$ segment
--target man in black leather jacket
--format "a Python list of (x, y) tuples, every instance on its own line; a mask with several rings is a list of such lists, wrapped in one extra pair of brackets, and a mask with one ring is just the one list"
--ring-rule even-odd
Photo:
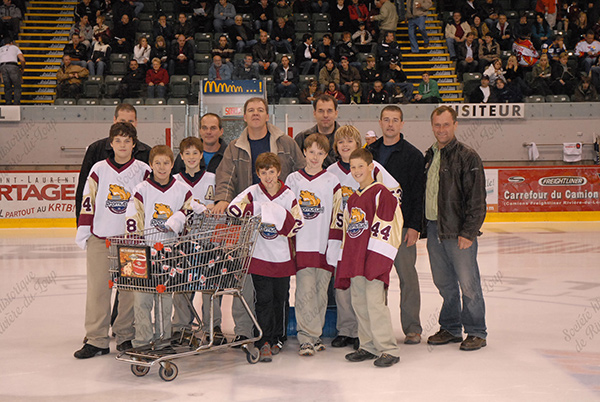
[(402, 190), (402, 201), (401, 206), (404, 222), (402, 233), (402, 243), (399, 248), (394, 264), (400, 280), (400, 304), (402, 329), (406, 336), (404, 344), (420, 344), (422, 329), (420, 318), (420, 288), (415, 264), (417, 256), (416, 244), (422, 224), (424, 188), (424, 160), (422, 152), (407, 141), (401, 131), (404, 125), (402, 109), (395, 105), (388, 105), (381, 110), (379, 121), (383, 136), (367, 147), (377, 162), (381, 163), (400, 185)]
[[(426, 153), (425, 160), (426, 181), (423, 235), (427, 237), (427, 246), (434, 283), (443, 299), (443, 303), (439, 317), (440, 331), (428, 338), (428, 343), (434, 345), (461, 342), (460, 350), (477, 350), (486, 345), (487, 331), (485, 321), (485, 309), (477, 260), (477, 239), (486, 214), (486, 201), (485, 176), (482, 162), (478, 154), (472, 149), (456, 139), (455, 132), (458, 125), (456, 111), (449, 106), (440, 106), (434, 110), (431, 116), (433, 133), (437, 141)], [(463, 327), (468, 337), (463, 341)]]

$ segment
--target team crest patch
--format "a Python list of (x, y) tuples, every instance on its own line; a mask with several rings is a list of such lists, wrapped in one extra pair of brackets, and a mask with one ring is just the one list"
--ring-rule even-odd
[(276, 238), (278, 235), (275, 225), (266, 223), (261, 223), (259, 228), (259, 232), (262, 237), (267, 240), (271, 240)]
[(321, 201), (314, 193), (305, 190), (301, 190), (299, 202), (304, 218), (310, 220), (316, 218), (319, 214), (324, 212), (324, 209), (321, 205)]
[(365, 214), (363, 210), (354, 206), (350, 212), (350, 216), (351, 218), (347, 230), (348, 237), (355, 238), (361, 235), (363, 231), (369, 227), (368, 223), (365, 219)]
[(153, 218), (150, 222), (151, 226), (163, 231), (167, 231), (165, 224), (168, 219), (173, 215), (171, 208), (167, 205), (160, 203), (154, 204), (154, 209)]
[(354, 190), (350, 187), (346, 186), (342, 186), (341, 188), (342, 196), (342, 209), (344, 209), (350, 196), (354, 193)]
[(117, 185), (113, 184), (109, 184), (109, 192), (105, 206), (112, 212), (116, 214), (121, 214), (125, 213), (128, 205), (131, 194), (124, 189), (124, 187)]

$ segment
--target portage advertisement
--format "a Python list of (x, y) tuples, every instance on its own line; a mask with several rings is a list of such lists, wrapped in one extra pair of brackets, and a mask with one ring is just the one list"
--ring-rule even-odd
[(550, 212), (573, 211), (600, 211), (600, 168), (596, 166), (579, 166), (573, 167), (508, 168), (486, 169), (486, 177), (491, 173), (494, 178), (497, 174), (497, 191), (493, 190), (497, 196), (497, 212)]
[(75, 194), (79, 172), (75, 171), (0, 171), (0, 219), (47, 218), (75, 218)]

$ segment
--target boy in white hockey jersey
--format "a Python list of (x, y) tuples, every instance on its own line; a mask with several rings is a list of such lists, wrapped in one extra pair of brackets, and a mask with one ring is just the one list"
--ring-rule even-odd
[(262, 220), (248, 272), (252, 277), (256, 295), (255, 308), (258, 322), (264, 334), (257, 344), (260, 349), (260, 361), (267, 362), (273, 361), (271, 347), (276, 343), (283, 327), (284, 316), (283, 311), (289, 298), (289, 289), (290, 277), (296, 273), (296, 267), (292, 254), (291, 239), (303, 225), (303, 217), (294, 193), (280, 181), (281, 163), (275, 153), (265, 152), (257, 157), (255, 165), (260, 182), (247, 188), (232, 201), (228, 208), (228, 214), (237, 217), (262, 214)]
[[(152, 174), (135, 188), (134, 201), (128, 206), (127, 213), (126, 230), (130, 233), (136, 233), (152, 228), (165, 232), (165, 238), (170, 238), (177, 235), (168, 231), (180, 232), (185, 221), (185, 212), (192, 209), (192, 192), (188, 185), (175, 179), (171, 174), (174, 159), (172, 150), (168, 146), (160, 145), (152, 148), (149, 157)], [(135, 338), (132, 342), (134, 348), (138, 348), (149, 344), (155, 341), (167, 341), (171, 336), (172, 295), (168, 294), (134, 292)], [(158, 297), (162, 298), (163, 334), (159, 324)], [(152, 325), (151, 310), (155, 307), (155, 326)]]
[[(150, 172), (149, 166), (145, 163), (132, 158), (132, 152), (137, 140), (137, 133), (135, 127), (129, 123), (116, 123), (111, 126), (109, 137), (114, 156), (95, 164), (88, 175), (83, 194), (81, 213), (79, 218), (76, 242), (82, 249), (87, 249), (87, 287), (85, 325), (87, 341), (81, 349), (75, 352), (74, 356), (81, 359), (109, 353), (109, 331), (111, 312), (111, 290), (107, 285), (110, 278), (107, 248), (105, 242), (106, 237), (122, 234), (125, 221), (125, 213), (136, 185), (143, 181)], [(120, 295), (117, 317), (113, 325), (119, 351), (129, 349), (134, 335), (133, 322), (133, 293), (124, 290)]]
[(304, 227), (296, 234), (296, 283), (295, 310), (300, 347), (299, 355), (312, 356), (317, 351), (323, 351), (325, 347), (320, 338), (324, 324), (328, 297), (328, 286), (337, 261), (327, 261), (327, 246), (330, 238), (341, 240), (341, 228), (331, 229), (332, 218), (341, 207), (341, 187), (336, 177), (322, 168), (323, 163), (329, 152), (329, 141), (323, 134), (312, 134), (304, 140), (304, 154), (306, 158), (306, 167), (289, 175), (285, 183), (294, 193), (299, 202), (304, 218)]
[(344, 213), (344, 217), (342, 255), (338, 265), (335, 287), (342, 289), (350, 288), (352, 305), (358, 321), (359, 349), (345, 356), (350, 362), (358, 362), (370, 359), (376, 359), (374, 365), (380, 367), (389, 367), (399, 362), (399, 352), (391, 321), (390, 313), (386, 303), (386, 289), (389, 285), (389, 276), (401, 239), (403, 219), (398, 199), (383, 185), (374, 181), (372, 174), (374, 167), (371, 152), (361, 148), (353, 152), (350, 158), (351, 173), (361, 187), (348, 199)]
[[(203, 143), (199, 138), (193, 137), (188, 137), (181, 141), (179, 149), (181, 157), (185, 165), (185, 170), (175, 175), (175, 179), (184, 183), (191, 187), (192, 195), (196, 202), (211, 209), (214, 202), (215, 180), (215, 174), (200, 168), (203, 155)], [(181, 293), (174, 294), (173, 299), (174, 313), (172, 325), (175, 331), (189, 329), (193, 320), (193, 315), (186, 300), (187, 296), (193, 301), (195, 293), (191, 292), (185, 294)], [(215, 344), (221, 344), (226, 342), (220, 328), (220, 309), (215, 309)], [(208, 324), (210, 313), (210, 294), (203, 294), (202, 318), (203, 324)], [(175, 333), (173, 338), (178, 338), (179, 334)], [(210, 327), (204, 327), (203, 330), (208, 331)], [(219, 297), (216, 302), (221, 302)]]
[[(353, 177), (350, 170), (350, 156), (355, 150), (360, 148), (361, 140), (360, 132), (352, 125), (344, 125), (337, 130), (334, 137), (334, 149), (339, 156), (341, 160), (329, 166), (327, 170), (339, 179), (342, 191), (342, 207), (338, 212), (334, 222), (341, 230), (343, 219), (343, 211), (349, 197), (359, 188), (359, 184)], [(332, 342), (332, 347), (343, 347), (351, 344), (356, 350), (359, 346), (358, 337), (358, 326), (355, 314), (352, 308), (350, 290), (335, 289), (335, 293), (337, 309), (337, 325), (338, 335)], [(389, 188), (400, 200), (402, 193), (399, 183), (378, 162), (373, 161), (372, 178)], [(331, 252), (333, 253), (334, 244), (330, 244)], [(341, 242), (337, 242), (338, 249)]]

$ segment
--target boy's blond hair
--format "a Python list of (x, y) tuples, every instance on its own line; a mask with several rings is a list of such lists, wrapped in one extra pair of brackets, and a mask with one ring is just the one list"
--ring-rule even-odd
[(334, 151), (339, 155), (337, 147), (337, 143), (342, 139), (347, 138), (353, 139), (356, 143), (358, 149), (361, 145), (361, 135), (357, 128), (351, 125), (345, 125), (340, 127), (339, 127), (334, 136)]
[(266, 152), (259, 155), (258, 156), (255, 163), (255, 168), (257, 173), (262, 169), (269, 169), (273, 167), (279, 172), (281, 172), (281, 163), (277, 155), (271, 152)]
[(312, 145), (316, 143), (318, 148), (322, 150), (327, 154), (330, 150), (330, 146), (329, 141), (325, 135), (319, 133), (315, 133), (308, 136), (304, 141), (304, 148), (305, 150), (309, 149)]
[(156, 156), (163, 155), (168, 156), (172, 164), (174, 161), (174, 156), (173, 152), (170, 147), (169, 147), (165, 145), (157, 145), (152, 148), (149, 154), (149, 162), (150, 166), (153, 162)]
[(201, 140), (201, 139), (194, 137), (187, 137), (181, 141), (179, 148), (180, 153), (182, 153), (189, 148), (194, 147), (201, 153), (203, 153), (203, 144)]
[(371, 152), (364, 148), (359, 148), (354, 151), (350, 154), (349, 160), (351, 161), (355, 159), (360, 159), (369, 164), (373, 163), (373, 156)]

